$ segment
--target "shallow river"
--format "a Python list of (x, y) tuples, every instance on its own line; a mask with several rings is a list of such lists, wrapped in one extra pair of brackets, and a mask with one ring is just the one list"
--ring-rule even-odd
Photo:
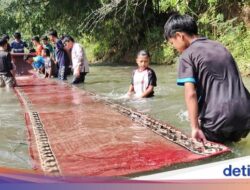
[[(121, 97), (127, 92), (130, 83), (132, 70), (136, 67), (132, 66), (91, 66), (91, 73), (88, 74), (84, 85), (78, 85), (78, 87), (95, 93), (103, 97), (120, 103), (127, 106), (135, 108), (139, 111), (149, 114), (155, 118), (162, 120), (178, 128), (187, 133), (191, 133), (187, 119), (187, 114), (184, 102), (183, 93), (183, 88), (176, 85), (176, 66), (158, 66), (154, 65), (151, 67), (155, 70), (158, 79), (154, 98), (138, 99), (125, 99)], [(0, 89), (0, 127), (1, 131), (0, 136), (0, 165), (5, 166), (19, 168), (31, 168), (31, 161), (28, 155), (28, 147), (26, 137), (25, 124), (23, 114), (19, 103), (15, 95), (12, 91), (7, 91), (4, 89)], [(210, 162), (248, 155), (250, 155), (250, 134), (249, 137), (238, 143), (229, 144), (233, 151), (233, 153), (189, 164), (182, 164), (166, 169), (165, 167), (159, 171), (167, 170)], [(247, 88), (250, 89), (250, 78), (244, 78), (244, 82)]]

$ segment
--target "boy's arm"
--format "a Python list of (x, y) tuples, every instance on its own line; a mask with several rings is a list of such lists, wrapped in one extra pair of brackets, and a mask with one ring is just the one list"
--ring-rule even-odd
[(129, 88), (128, 93), (134, 92), (134, 88), (132, 84), (130, 84)]
[(147, 97), (149, 94), (153, 92), (154, 86), (150, 85), (149, 85), (145, 92), (141, 95), (141, 98)]
[(190, 123), (192, 130), (192, 138), (202, 142), (205, 143), (206, 141), (206, 139), (204, 134), (200, 128), (198, 118), (198, 103), (196, 89), (194, 84), (190, 82), (186, 82), (185, 85), (185, 100), (188, 111), (189, 119), (190, 119)]

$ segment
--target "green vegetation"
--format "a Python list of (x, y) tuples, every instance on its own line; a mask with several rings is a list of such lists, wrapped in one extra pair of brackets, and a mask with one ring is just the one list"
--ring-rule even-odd
[(249, 12), (250, 7), (249, 0), (162, 0), (63, 0), (0, 0), (1, 4), (0, 13), (0, 32), (11, 34), (17, 30), (21, 32), (26, 40), (35, 35), (43, 35), (51, 28), (56, 29), (61, 35), (66, 34), (71, 34), (84, 45), (87, 51), (88, 57), (92, 62), (112, 62), (116, 63), (133, 62), (135, 54), (139, 49), (148, 49), (152, 55), (152, 61), (158, 64), (171, 64), (176, 62), (177, 53), (164, 41), (163, 34), (163, 28), (166, 21), (171, 13), (177, 12), (190, 14), (196, 18), (198, 22), (200, 30), (200, 34), (219, 41), (225, 45), (231, 51), (239, 65), (240, 70), (245, 74), (250, 74), (250, 50)]

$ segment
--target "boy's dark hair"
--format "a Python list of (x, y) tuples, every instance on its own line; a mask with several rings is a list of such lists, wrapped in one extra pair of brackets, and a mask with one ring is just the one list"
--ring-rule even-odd
[(36, 53), (36, 50), (33, 48), (29, 50), (29, 53)]
[(48, 37), (47, 36), (43, 36), (42, 35), (41, 40), (45, 40), (48, 41)]
[(21, 33), (19, 32), (15, 32), (14, 34), (14, 38), (17, 39), (21, 39)]
[(6, 43), (7, 45), (7, 40), (6, 39), (2, 37), (1, 39), (0, 37), (0, 46), (3, 47)]
[(191, 36), (193, 35), (197, 35), (198, 33), (198, 28), (196, 22), (192, 16), (186, 15), (174, 14), (168, 19), (164, 27), (164, 35), (167, 40), (175, 36), (176, 32), (183, 32)]
[(73, 37), (69, 36), (70, 35), (65, 35), (62, 41), (63, 44), (65, 44), (65, 43), (70, 41), (75, 42)]
[(32, 41), (40, 42), (40, 40), (38, 36), (33, 36), (32, 39)]
[(58, 35), (56, 30), (50, 30), (48, 33), (48, 35), (53, 36), (57, 38), (58, 36)]
[(8, 34), (3, 34), (2, 38), (7, 40), (7, 42), (10, 38)]
[(49, 49), (45, 48), (42, 50), (45, 51), (46, 56), (50, 57), (48, 56), (50, 56), (50, 52)]
[(141, 50), (137, 53), (137, 57), (140, 56), (148, 56), (146, 57), (150, 58), (150, 53), (146, 50)]

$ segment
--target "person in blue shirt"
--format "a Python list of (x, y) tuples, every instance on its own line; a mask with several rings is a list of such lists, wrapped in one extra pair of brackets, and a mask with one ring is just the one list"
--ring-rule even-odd
[(38, 71), (39, 73), (43, 73), (44, 67), (45, 62), (43, 57), (41, 56), (32, 57), (34, 56), (29, 56), (26, 58), (26, 62), (29, 64), (31, 64), (35, 71)]
[(22, 41), (21, 38), (21, 33), (19, 32), (15, 32), (14, 35), (15, 40), (12, 42), (11, 41), (10, 47), (12, 52), (15, 53), (24, 53), (24, 48), (27, 48), (28, 47), (26, 43), (27, 42)]

